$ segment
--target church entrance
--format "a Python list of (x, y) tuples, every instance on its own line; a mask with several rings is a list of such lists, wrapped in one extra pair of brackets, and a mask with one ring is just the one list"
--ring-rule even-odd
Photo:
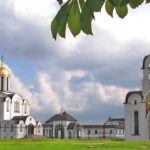
[(64, 138), (64, 128), (62, 124), (59, 124), (55, 126), (55, 138)]
[(34, 135), (34, 128), (33, 124), (29, 124), (28, 127), (28, 135)]

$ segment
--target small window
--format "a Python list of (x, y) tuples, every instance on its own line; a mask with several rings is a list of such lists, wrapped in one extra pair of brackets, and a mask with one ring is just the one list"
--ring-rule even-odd
[(112, 130), (110, 130), (110, 134), (112, 134)]
[(40, 130), (41, 126), (39, 124), (38, 126), (38, 133), (40, 133)]
[(7, 101), (6, 104), (6, 111), (9, 112), (9, 101)]
[(95, 130), (95, 134), (98, 134), (98, 132), (99, 131)]
[(136, 99), (134, 102), (134, 105), (138, 104), (137, 103)]
[(20, 111), (20, 105), (19, 101), (15, 101), (14, 104), (14, 112), (19, 113)]
[(4, 126), (4, 132), (6, 132), (6, 123)]
[(148, 75), (149, 81), (150, 79), (150, 65), (149, 63), (148, 68), (149, 70)]
[(11, 132), (13, 132), (13, 123), (11, 126)]
[(139, 116), (138, 111), (135, 111), (134, 114), (134, 133), (135, 135), (139, 135)]
[(25, 103), (24, 106), (24, 113), (27, 114), (27, 103)]
[(119, 135), (121, 135), (121, 130), (119, 130)]
[(21, 123), (20, 125), (20, 132), (24, 131), (23, 130), (23, 127)]
[(43, 129), (43, 136), (45, 136), (45, 129)]
[(124, 136), (125, 132), (123, 129), (123, 134)]

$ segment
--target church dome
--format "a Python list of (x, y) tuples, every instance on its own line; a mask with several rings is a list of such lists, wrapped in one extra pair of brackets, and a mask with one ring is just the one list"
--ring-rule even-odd
[(0, 75), (2, 75), (9, 76), (9, 72), (2, 64), (0, 67)]

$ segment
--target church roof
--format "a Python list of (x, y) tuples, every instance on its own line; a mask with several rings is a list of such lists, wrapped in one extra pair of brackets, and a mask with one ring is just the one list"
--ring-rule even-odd
[(12, 92), (8, 92), (0, 91), (0, 99), (3, 101), (5, 101), (6, 97), (9, 97), (11, 98), (16, 94)]
[(142, 69), (146, 67), (145, 64), (148, 57), (150, 57), (150, 55), (148, 55), (144, 57), (143, 64), (143, 68)]
[(125, 103), (123, 104), (127, 104), (128, 102), (129, 97), (134, 94), (137, 94), (141, 96), (142, 99), (143, 97), (143, 92), (141, 91), (131, 91), (129, 92), (128, 92), (126, 96)]
[(74, 129), (76, 123), (74, 122), (73, 122), (69, 124), (67, 129)]
[(82, 125), (83, 128), (89, 128), (87, 129), (96, 128), (103, 128), (103, 125)]
[(17, 123), (22, 120), (25, 122), (27, 118), (28, 117), (30, 116), (15, 116), (11, 119), (13, 120), (17, 122)]
[(83, 128), (90, 129), (97, 129), (110, 128), (120, 129), (124, 129), (126, 127), (123, 125), (82, 125)]
[(9, 76), (10, 75), (8, 70), (1, 64), (0, 67), (0, 75)]
[(109, 121), (125, 121), (125, 118), (113, 118), (109, 117), (108, 120)]
[(56, 114), (46, 121), (45, 123), (49, 123), (55, 121), (78, 121), (76, 119), (71, 116), (71, 115), (64, 111), (64, 112), (57, 114)]
[(53, 125), (51, 124), (42, 124), (44, 128), (45, 127), (51, 127), (52, 129)]

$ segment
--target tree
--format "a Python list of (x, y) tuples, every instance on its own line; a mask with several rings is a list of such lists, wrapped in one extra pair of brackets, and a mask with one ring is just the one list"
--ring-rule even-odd
[(68, 0), (64, 3), (63, 4), (63, 0), (56, 0), (58, 1), (60, 5), (62, 5), (60, 9), (54, 18), (51, 24), (51, 29), (53, 37), (54, 38), (56, 39), (58, 34), (62, 37), (65, 38), (67, 24), (71, 32), (74, 36), (76, 36), (82, 31), (86, 34), (93, 34), (91, 25), (92, 21), (94, 18), (94, 13), (97, 12), (101, 12), (102, 7), (105, 6), (105, 11), (106, 9), (107, 14), (113, 17), (113, 12), (115, 11), (120, 18), (124, 18), (128, 13), (128, 7), (130, 7), (133, 9), (137, 8), (137, 7), (145, 2), (149, 4), (150, 0)]

